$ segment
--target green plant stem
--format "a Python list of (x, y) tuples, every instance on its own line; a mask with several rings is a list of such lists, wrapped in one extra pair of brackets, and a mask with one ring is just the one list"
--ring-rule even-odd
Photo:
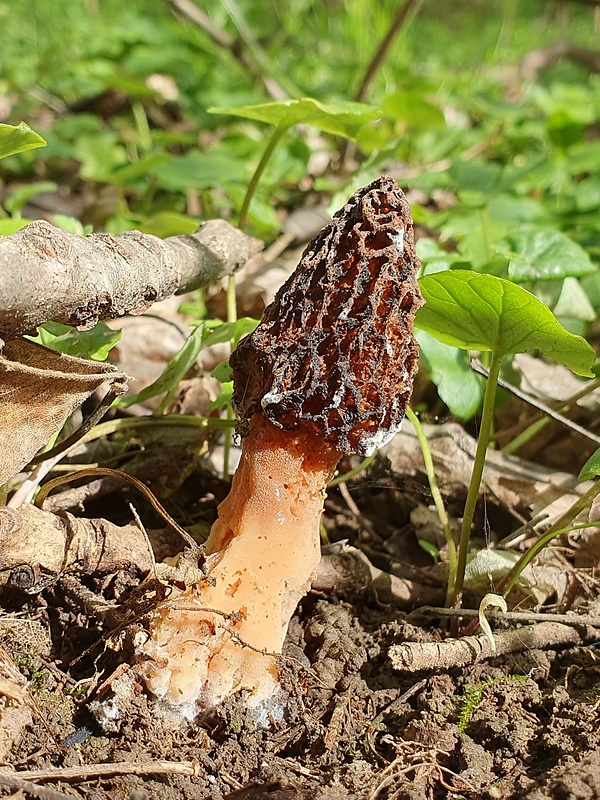
[(550, 420), (549, 416), (535, 421), (500, 450), (507, 455), (511, 455), (520, 449), (525, 444), (529, 441), (541, 430), (547, 425)]
[(456, 579), (449, 593), (450, 606), (457, 607), (460, 603), (461, 599), (472, 525), (482, 479), (486, 455), (492, 429), (494, 409), (498, 380), (502, 357), (499, 353), (493, 352), (486, 386), (479, 435), (473, 469), (467, 495), (461, 530), (459, 546)]
[(328, 488), (333, 488), (352, 479), (364, 471), (374, 459), (377, 453), (376, 452), (364, 458), (358, 466), (339, 476), (331, 480), (328, 485)]
[(498, 586), (498, 591), (502, 592), (503, 596), (507, 597), (525, 568), (550, 541), (558, 536), (575, 529), (590, 527), (590, 524), (578, 526), (569, 525), (585, 508), (589, 506), (600, 493), (600, 480), (597, 480), (587, 492), (583, 495), (534, 543), (530, 549), (523, 554)]
[(190, 415), (170, 415), (120, 418), (107, 421), (99, 424), (81, 438), (80, 443), (86, 443), (119, 432), (130, 429), (150, 427), (172, 426), (179, 427), (220, 428), (234, 428), (236, 423), (216, 417), (201, 417)]
[(426, 437), (419, 419), (410, 407), (407, 407), (406, 416), (413, 425), (420, 445), (433, 501), (446, 539), (448, 562), (448, 576), (446, 602), (447, 606), (450, 600), (451, 587), (456, 584), (457, 564), (457, 552), (449, 521), (440, 491), (437, 483), (433, 461)]
[(263, 172), (276, 147), (287, 131), (287, 127), (276, 128), (267, 145), (259, 163), (249, 183), (241, 208), (238, 221), (238, 227), (243, 231), (246, 225), (250, 205)]

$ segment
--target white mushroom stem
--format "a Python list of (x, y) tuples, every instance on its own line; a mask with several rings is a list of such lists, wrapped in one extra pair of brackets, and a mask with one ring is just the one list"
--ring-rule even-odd
[(215, 705), (234, 692), (246, 688), (251, 694), (249, 704), (254, 707), (276, 693), (279, 679), (274, 654), (281, 652), (290, 619), (298, 603), (309, 588), (320, 558), (319, 528), (326, 487), (339, 459), (339, 453), (312, 433), (301, 429), (294, 432), (283, 431), (258, 414), (250, 420), (250, 430), (243, 442), (242, 457), (227, 498), (219, 505), (219, 514), (207, 542), (207, 580), (184, 589), (157, 608), (150, 623), (150, 639), (144, 650), (152, 659), (146, 666), (146, 679), (149, 689), (169, 706), (178, 707), (185, 716), (194, 716), (198, 702), (205, 706)]

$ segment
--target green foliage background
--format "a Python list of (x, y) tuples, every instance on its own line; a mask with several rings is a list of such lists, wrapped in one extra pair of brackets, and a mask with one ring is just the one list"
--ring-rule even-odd
[[(0, 164), (0, 235), (24, 225), (26, 205), (37, 193), (55, 190), (78, 199), (82, 211), (77, 220), (55, 220), (83, 233), (86, 225), (115, 232), (136, 228), (162, 236), (194, 230), (200, 219), (220, 216), (237, 221), (247, 188), (272, 133), (265, 116), (246, 107), (272, 101), (265, 87), (274, 81), (289, 98), (309, 97), (334, 109), (354, 98), (367, 66), (400, 5), (396, 0), (287, 0), (207, 0), (197, 5), (234, 46), (222, 46), (165, 0), (9, 0), (0, 1), (0, 123), (18, 124), (23, 119), (49, 143), (46, 148), (5, 158)], [(419, 233), (418, 250), (427, 273), (448, 269), (475, 270), (513, 281), (537, 295), (572, 333), (587, 335), (600, 310), (600, 75), (563, 58), (531, 80), (518, 67), (528, 52), (562, 39), (592, 49), (597, 46), (597, 23), (592, 6), (538, 0), (423, 0), (399, 33), (377, 73), (366, 98), (373, 110), (352, 133), (359, 146), (351, 169), (340, 169), (344, 126), (324, 126), (330, 134), (303, 124), (291, 128), (273, 150), (246, 217), (248, 231), (270, 241), (278, 234), (287, 211), (303, 203), (306, 193), (321, 192), (338, 208), (354, 189), (390, 168), (399, 174), (402, 187), (409, 190)], [(457, 416), (469, 418), (479, 406), (480, 394), (463, 357), (422, 336), (422, 351), (443, 399)], [(311, 121), (310, 104), (300, 104), (297, 122)], [(236, 115), (208, 111), (237, 108)], [(232, 51), (245, 53), (246, 66)]]

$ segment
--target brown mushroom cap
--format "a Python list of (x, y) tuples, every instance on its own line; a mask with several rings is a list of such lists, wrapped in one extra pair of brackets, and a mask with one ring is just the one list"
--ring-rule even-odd
[(297, 268), (266, 309), (258, 329), (242, 340), (230, 360), (235, 380), (234, 406), (241, 419), (260, 413), (280, 428), (293, 430), (305, 425), (342, 454), (358, 453), (368, 455), (399, 431), (410, 396), (418, 359), (418, 346), (412, 334), (415, 313), (423, 302), (415, 276), (420, 264), (415, 252), (413, 224), (407, 199), (391, 177), (385, 176), (359, 190), (307, 248)]

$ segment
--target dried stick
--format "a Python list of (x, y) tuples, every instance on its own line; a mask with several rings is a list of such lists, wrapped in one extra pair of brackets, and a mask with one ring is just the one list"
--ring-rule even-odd
[[(9, 778), (25, 779), (33, 781), (40, 781), (51, 780), (55, 781), (88, 780), (92, 778), (122, 775), (171, 774), (194, 776), (200, 775), (200, 765), (196, 762), (174, 762), (163, 760), (150, 760), (142, 763), (121, 762), (117, 763), (95, 764), (71, 768), (60, 768), (40, 770), (30, 770), (15, 772), (0, 771), (0, 779)], [(67, 797), (72, 798), (61, 793), (60, 800)], [(47, 800), (53, 800), (49, 795)]]
[(388, 653), (393, 669), (404, 672), (416, 672), (426, 670), (446, 670), (475, 664), (485, 659), (528, 649), (538, 649), (581, 645), (598, 637), (597, 629), (577, 629), (567, 625), (546, 622), (539, 625), (524, 627), (517, 630), (494, 632), (496, 648), (495, 653), (487, 636), (471, 636), (439, 642), (418, 643), (409, 642), (391, 646)]
[(115, 318), (127, 313), (140, 314), (155, 302), (218, 280), (233, 272), (261, 249), (262, 244), (221, 220), (208, 221), (194, 234), (175, 236), (162, 240), (155, 236), (130, 231), (118, 236), (95, 234), (84, 237), (73, 235), (42, 220), (37, 220), (11, 236), (0, 237), (0, 335), (8, 339), (30, 332), (37, 326), (51, 320), (82, 328), (92, 327), (98, 320)]

